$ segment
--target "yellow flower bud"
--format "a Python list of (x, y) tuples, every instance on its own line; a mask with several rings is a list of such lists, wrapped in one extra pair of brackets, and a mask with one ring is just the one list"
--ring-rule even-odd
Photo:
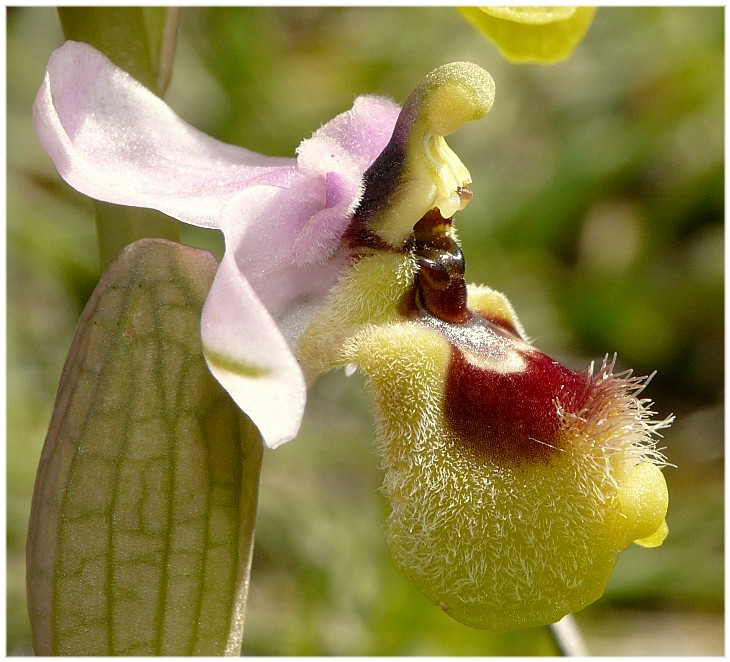
[(481, 32), (492, 40), (506, 59), (519, 64), (533, 63), (552, 64), (568, 58), (581, 40), (590, 26), (596, 10), (591, 7), (465, 7), (459, 9), (463, 16)]

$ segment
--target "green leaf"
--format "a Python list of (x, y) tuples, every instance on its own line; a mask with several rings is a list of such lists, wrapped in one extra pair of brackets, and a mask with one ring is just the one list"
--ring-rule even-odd
[(259, 433), (211, 376), (203, 359), (199, 328), (201, 308), (218, 265), (209, 253), (160, 240), (146, 239), (130, 245), (120, 253), (98, 285), (82, 315), (60, 383), (52, 420), (41, 458), (33, 500), (27, 552), (29, 609), (36, 655), (216, 655), (239, 654), (251, 555), (262, 448)]
[(465, 7), (459, 9), (463, 16), (488, 38), (492, 40), (506, 59), (519, 64), (532, 63), (551, 64), (568, 58), (586, 33), (593, 19), (595, 8), (587, 7)]

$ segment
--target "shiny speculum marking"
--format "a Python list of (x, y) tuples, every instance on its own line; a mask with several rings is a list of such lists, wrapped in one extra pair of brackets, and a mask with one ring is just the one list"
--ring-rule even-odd
[(411, 244), (419, 268), (410, 307), (420, 321), (441, 333), (451, 345), (451, 356), (447, 374), (444, 403), (445, 419), (456, 440), (471, 452), (495, 462), (510, 463), (548, 459), (560, 449), (561, 420), (557, 403), (576, 405), (574, 394), (585, 391), (589, 376), (571, 371), (525, 342), (511, 322), (504, 319), (493, 319), (468, 307), (464, 257), (451, 231), (451, 220), (444, 219), (434, 208), (415, 226)]

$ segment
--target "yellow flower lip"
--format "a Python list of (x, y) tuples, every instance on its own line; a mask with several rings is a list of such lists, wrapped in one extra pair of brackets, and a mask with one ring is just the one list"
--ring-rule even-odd
[(467, 123), (484, 117), (492, 107), (495, 91), (494, 81), (487, 72), (476, 64), (465, 62), (455, 62), (440, 67), (428, 74), (404, 104), (389, 143), (365, 174), (365, 191), (347, 235), (354, 249), (380, 242), (397, 249), (402, 248), (417, 222), (431, 209), (437, 208), (446, 219), (468, 204), (470, 198), (467, 187), (472, 182), (469, 172), (443, 138)]
[(470, 200), (462, 165), (442, 137), (488, 110), (492, 100), (483, 73), (480, 96), (468, 86), (475, 65), (450, 65), (452, 69), (430, 74), (405, 103), (388, 146), (366, 174), (366, 192), (347, 235), (354, 259), (331, 293), (329, 301), (301, 338), (297, 355), (311, 376), (341, 366), (357, 366), (368, 375), (386, 473), (383, 488), (392, 506), (386, 535), (394, 563), (428, 598), (456, 620), (473, 627), (501, 631), (550, 624), (600, 598), (619, 553), (633, 542), (645, 546), (659, 546), (666, 535), (667, 489), (660, 469), (665, 463), (654, 437), (673, 420), (651, 421), (650, 401), (638, 397), (649, 379), (613, 372), (615, 361), (605, 360), (598, 370), (572, 371), (530, 345), (507, 297), (485, 286), (466, 285), (464, 256), (454, 231), (452, 214)]
[(426, 597), (456, 620), (473, 627), (501, 631), (548, 624), (600, 598), (619, 553), (634, 541), (643, 546), (660, 545), (666, 533), (667, 490), (660, 470), (665, 461), (653, 438), (673, 420), (651, 421), (650, 402), (638, 397), (647, 379), (613, 372), (614, 362), (606, 360), (597, 371), (572, 372), (530, 345), (508, 299), (490, 288), (464, 285), (464, 260), (449, 219), (433, 208), (414, 227), (412, 236), (402, 249), (373, 250), (356, 261), (334, 290), (328, 309), (314, 322), (300, 344), (299, 358), (316, 373), (354, 363), (368, 375), (378, 426), (378, 443), (387, 469), (383, 489), (393, 507), (388, 522), (388, 544), (397, 567), (419, 587)]

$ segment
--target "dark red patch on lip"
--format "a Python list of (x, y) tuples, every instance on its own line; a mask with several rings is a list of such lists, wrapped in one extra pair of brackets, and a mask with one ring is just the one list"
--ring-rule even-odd
[(478, 456), (500, 464), (511, 464), (537, 460), (546, 461), (561, 450), (560, 423), (555, 402), (556, 398), (565, 405), (578, 402), (588, 383), (587, 375), (572, 371), (540, 352), (525, 352), (526, 369), (520, 372), (504, 374), (481, 368), (469, 362), (460, 349), (452, 344), (451, 360), (447, 375), (444, 411), (447, 424), (463, 447)]
[[(586, 394), (589, 376), (573, 372), (542, 353), (527, 347), (507, 310), (479, 312), (468, 308), (464, 257), (451, 231), (452, 219), (444, 219), (438, 209), (432, 209), (417, 223), (407, 244), (419, 267), (413, 288), (402, 301), (402, 312), (441, 333), (451, 346), (451, 356), (446, 378), (444, 412), (446, 423), (453, 433), (459, 447), (472, 454), (498, 464), (511, 464), (538, 460), (545, 461), (561, 451), (560, 426), (557, 403), (571, 410), (579, 409)], [(479, 357), (496, 361), (518, 351), (525, 363), (525, 369), (517, 372), (502, 372), (479, 366)], [(474, 364), (468, 360), (464, 351), (476, 357)]]

